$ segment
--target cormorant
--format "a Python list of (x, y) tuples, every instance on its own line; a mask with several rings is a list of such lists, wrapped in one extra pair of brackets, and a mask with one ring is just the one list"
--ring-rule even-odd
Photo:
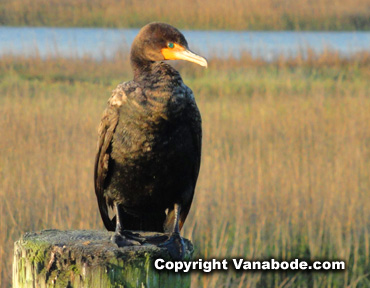
[[(134, 40), (131, 49), (130, 58), (134, 76), (132, 81), (119, 84), (108, 101), (108, 106), (103, 114), (99, 129), (98, 149), (95, 162), (95, 190), (102, 219), (106, 228), (110, 231), (115, 231), (112, 241), (121, 246), (138, 244), (138, 237), (126, 230), (154, 231), (166, 233), (168, 236), (163, 244), (174, 258), (182, 258), (184, 253), (184, 245), (180, 236), (180, 231), (187, 217), (192, 201), (200, 167), (202, 130), (201, 125), (201, 117), (192, 92), (183, 82), (179, 72), (161, 60), (185, 60), (207, 67), (206, 59), (190, 51), (186, 40), (182, 33), (172, 26), (162, 23), (150, 23), (142, 28)], [(108, 206), (114, 208), (116, 216), (111, 219), (108, 213)]]

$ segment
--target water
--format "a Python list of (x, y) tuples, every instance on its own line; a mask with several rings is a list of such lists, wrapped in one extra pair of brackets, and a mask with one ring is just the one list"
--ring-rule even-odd
[[(261, 57), (266, 60), (270, 60), (280, 55), (288, 56), (294, 56), (298, 53), (305, 54), (308, 47), (318, 53), (328, 50), (338, 51), (344, 58), (360, 51), (370, 51), (370, 32), (307, 32), (279, 31), (272, 32), (230, 31), (210, 31), (182, 30), (192, 50), (206, 57), (215, 56), (240, 56), (242, 51), (248, 51), (254, 57)], [(77, 57), (89, 56), (95, 59), (110, 58), (114, 56), (117, 51), (122, 50), (127, 51), (139, 29), (76, 28), (18, 27), (0, 27), (0, 56), (6, 54), (31, 56), (36, 54), (42, 57), (52, 56)]]

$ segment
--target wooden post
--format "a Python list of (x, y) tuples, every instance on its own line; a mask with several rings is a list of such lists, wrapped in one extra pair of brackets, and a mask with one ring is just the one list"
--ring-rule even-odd
[[(190, 287), (190, 274), (158, 271), (154, 268), (153, 261), (159, 257), (170, 261), (170, 256), (165, 248), (160, 248), (154, 245), (135, 246), (119, 248), (110, 241), (112, 233), (105, 231), (79, 230), (73, 231), (45, 230), (44, 231), (27, 233), (15, 243), (13, 269), (13, 287), (133, 287), (147, 288), (156, 287)], [(186, 250), (185, 260), (192, 258), (193, 246), (189, 240), (184, 239)], [(154, 235), (150, 231), (141, 235)]]

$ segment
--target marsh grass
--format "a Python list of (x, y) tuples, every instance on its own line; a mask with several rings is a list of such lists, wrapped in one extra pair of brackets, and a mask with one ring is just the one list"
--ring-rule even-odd
[[(369, 273), (370, 185), (370, 112), (369, 55), (363, 54), (352, 60), (343, 60), (335, 54), (312, 55), (307, 59), (281, 59), (273, 63), (254, 60), (246, 54), (240, 59), (211, 59), (208, 71), (190, 64), (176, 63), (187, 85), (192, 88), (203, 116), (204, 141), (201, 170), (194, 203), (182, 234), (194, 241), (197, 257), (213, 258), (284, 259), (304, 258), (308, 260), (325, 259), (339, 259), (347, 261), (347, 269), (343, 272), (330, 272), (230, 273), (192, 274), (192, 287), (368, 287), (370, 283)], [(95, 62), (89, 59), (77, 60), (3, 57), (0, 62), (0, 249), (0, 281), (2, 287), (11, 287), (12, 244), (25, 232), (49, 228), (64, 229), (103, 229), (93, 190), (93, 164), (99, 119), (112, 89), (120, 82), (130, 79), (131, 74), (126, 57), (121, 56), (112, 61)]]
[(370, 12), (367, 0), (314, 0), (310, 1), (304, 0), (293, 1), (259, 0), (246, 1), (242, 0), (227, 1), (223, 0), (207, 1), (192, 0), (172, 1), (159, 0), (155, 1), (146, 0), (142, 1), (116, 0), (93, 1), (87, 0), (17, 0), (7, 1), (1, 0), (0, 5), (0, 25), (31, 26), (69, 26), (92, 27), (140, 27), (152, 21), (158, 21), (167, 22), (179, 28), (206, 29), (261, 30), (370, 30)]

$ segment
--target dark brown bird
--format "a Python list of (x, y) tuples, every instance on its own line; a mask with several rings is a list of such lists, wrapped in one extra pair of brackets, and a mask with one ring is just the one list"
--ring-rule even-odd
[[(162, 245), (167, 246), (174, 258), (183, 258), (183, 242), (179, 234), (190, 209), (199, 172), (201, 155), (201, 117), (192, 92), (183, 82), (179, 72), (161, 60), (185, 60), (207, 67), (207, 61), (189, 50), (185, 36), (175, 28), (165, 23), (152, 23), (143, 27), (133, 42), (130, 56), (134, 77), (132, 81), (119, 84), (108, 101), (108, 106), (104, 112), (99, 129), (98, 149), (95, 164), (95, 190), (102, 219), (106, 228), (110, 231), (115, 231), (115, 236), (111, 239), (120, 246), (137, 244), (135, 236), (125, 230), (135, 230), (165, 232), (169, 239)], [(110, 218), (108, 212), (108, 206), (115, 208), (116, 217)]]

